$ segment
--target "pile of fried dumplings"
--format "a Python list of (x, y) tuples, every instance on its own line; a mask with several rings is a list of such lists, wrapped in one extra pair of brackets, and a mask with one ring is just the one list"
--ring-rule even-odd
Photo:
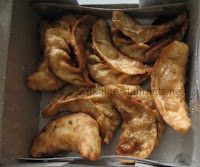
[[(121, 126), (121, 132), (116, 149), (116, 155), (143, 158), (147, 158), (158, 145), (164, 133), (167, 124), (176, 131), (182, 134), (186, 134), (191, 128), (191, 120), (188, 114), (189, 109), (185, 99), (185, 76), (189, 53), (189, 47), (182, 41), (188, 28), (188, 16), (186, 11), (182, 13), (170, 20), (164, 21), (159, 18), (151, 25), (141, 24), (132, 17), (125, 13), (120, 11), (113, 11), (112, 16), (112, 25), (109, 25), (107, 21), (90, 14), (84, 15), (70, 13), (54, 21), (41, 21), (40, 28), (40, 43), (43, 54), (37, 71), (26, 79), (26, 83), (28, 87), (34, 90), (56, 91), (49, 103), (42, 111), (42, 117), (45, 119), (56, 115), (57, 117), (43, 128), (41, 132), (34, 139), (31, 150), (32, 157), (54, 156), (61, 151), (73, 151), (81, 154), (82, 158), (93, 161), (97, 160), (100, 155), (102, 142), (106, 144), (111, 143), (117, 129)], [(151, 76), (151, 91), (144, 89), (139, 85), (146, 80)], [(134, 161), (120, 159), (119, 161), (126, 163), (134, 163)], [(66, 114), (59, 116), (63, 112), (68, 112)]]

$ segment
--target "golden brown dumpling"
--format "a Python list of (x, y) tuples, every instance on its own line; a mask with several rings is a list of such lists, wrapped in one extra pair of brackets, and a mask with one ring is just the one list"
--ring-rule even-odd
[[(88, 73), (86, 69), (86, 58), (84, 50), (85, 43), (89, 37), (92, 26), (96, 21), (96, 17), (91, 15), (84, 15), (78, 19), (76, 15), (70, 15), (70, 17), (65, 16), (56, 26), (52, 28), (48, 28), (46, 33), (45, 40), (45, 46), (46, 44), (45, 52), (47, 57), (49, 57), (49, 62), (52, 69), (55, 74), (60, 78), (65, 81), (78, 86), (86, 85), (91, 86), (95, 85), (89, 80)], [(74, 52), (76, 56), (76, 60), (75, 62), (71, 55), (72, 54), (69, 45), (72, 45)], [(74, 19), (70, 19), (72, 16)]]
[(113, 105), (109, 94), (103, 92), (105, 91), (109, 89), (110, 88), (106, 88), (98, 86), (95, 88), (91, 88), (83, 87), (79, 88), (77, 87), (75, 88), (71, 86), (67, 86), (60, 94), (60, 92), (53, 97), (51, 101), (47, 107), (46, 106), (42, 112), (42, 114), (43, 118), (47, 118), (52, 116), (59, 112), (65, 111), (74, 112), (82, 112), (88, 114), (94, 118), (97, 122), (100, 128), (101, 134), (103, 138), (104, 143), (109, 144), (114, 134), (121, 122), (121, 118), (120, 115)]
[(140, 102), (147, 104), (152, 111), (156, 114), (157, 132), (157, 137), (155, 145), (155, 147), (158, 146), (159, 143), (164, 134), (166, 126), (166, 125), (163, 119), (155, 105), (153, 97), (151, 92), (147, 90), (142, 88), (141, 86), (137, 85), (116, 85), (116, 89), (122, 89), (124, 93), (128, 93), (131, 97), (132, 98), (137, 101)]
[(48, 59), (45, 57), (44, 57), (38, 69), (39, 70), (27, 78), (26, 83), (28, 87), (34, 90), (57, 90), (61, 88), (65, 85), (66, 85), (66, 82), (65, 82), (56, 76), (52, 71), (49, 66)]
[(82, 113), (78, 113), (76, 114), (70, 114), (59, 117), (48, 124), (43, 129), (38, 136), (34, 139), (31, 150), (31, 155), (34, 157), (40, 157), (44, 154), (52, 156), (61, 151), (72, 151), (80, 153), (83, 159), (91, 160), (92, 161), (97, 160), (100, 155), (101, 151), (101, 138), (99, 132), (99, 128), (97, 123), (93, 118), (86, 114)]
[(133, 75), (125, 74), (114, 69), (99, 57), (99, 56), (92, 53), (92, 50), (88, 43), (87, 52), (88, 61), (87, 64), (88, 70), (90, 74), (91, 79), (92, 78), (97, 82), (103, 85), (107, 85), (112, 84), (116, 85), (119, 84), (127, 84), (132, 85), (139, 84), (146, 80), (148, 77), (150, 73), (147, 73), (139, 75)]
[(102, 59), (114, 69), (125, 74), (131, 75), (135, 75), (148, 73), (152, 71), (151, 67), (148, 66), (143, 64), (142, 62), (137, 60), (131, 59), (121, 53), (113, 46), (110, 35), (110, 29), (109, 24), (104, 20), (100, 19), (94, 24), (92, 34), (92, 42), (94, 50), (95, 50)]
[[(38, 71), (31, 75), (26, 79), (26, 83), (28, 87), (34, 90), (57, 90), (61, 88), (65, 85), (66, 85), (66, 82), (62, 80), (53, 73), (49, 65), (48, 59), (45, 55), (42, 59), (38, 68)], [(40, 25), (40, 41), (41, 49), (44, 50), (45, 46), (45, 34), (47, 29), (54, 26), (47, 21), (42, 21)]]
[[(153, 150), (154, 149), (157, 137), (156, 115), (155, 114), (149, 107), (148, 105), (142, 102), (137, 101), (129, 95), (126, 93), (121, 94), (117, 93), (116, 94), (112, 96), (112, 99), (113, 103), (117, 109), (121, 114), (123, 120), (122, 125), (122, 129), (118, 143), (116, 149), (116, 155), (127, 156), (131, 156), (139, 158), (147, 158), (149, 155)], [(134, 161), (130, 160), (125, 160), (121, 159), (120, 161), (126, 163), (134, 163)]]
[(159, 25), (143, 25), (139, 23), (123, 12), (119, 11), (113, 11), (112, 18), (114, 27), (119, 30), (125, 35), (128, 37), (130, 37), (134, 42), (138, 44), (141, 43), (146, 43), (151, 41), (161, 36), (170, 31), (175, 27), (177, 27), (184, 23), (187, 19), (187, 14), (188, 13), (184, 12), (178, 16), (178, 17), (171, 21), (167, 23)]
[(97, 82), (103, 85), (115, 84), (128, 84), (130, 85), (139, 84), (146, 80), (147, 80), (148, 77), (150, 73), (147, 73), (139, 75), (133, 75), (125, 74), (114, 69), (113, 69), (106, 63), (96, 55), (92, 54), (88, 56), (88, 69), (90, 73), (91, 78), (92, 78)]
[(154, 41), (153, 41), (147, 45), (148, 44), (138, 43), (140, 44), (134, 43), (131, 39), (127, 39), (126, 35), (125, 37), (119, 30), (117, 30), (113, 25), (111, 29), (113, 33), (113, 41), (115, 45), (116, 45), (120, 52), (131, 58), (142, 61), (144, 63), (151, 63), (156, 61), (156, 60), (160, 55), (163, 49), (168, 45), (176, 40), (181, 41), (183, 38), (188, 27), (188, 21), (186, 21), (180, 26), (182, 27), (177, 28), (178, 30), (174, 31), (177, 33), (171, 32), (171, 34), (170, 35), (164, 36), (158, 40)]
[(188, 60), (189, 50), (188, 46), (182, 42), (175, 41), (164, 49), (161, 55), (154, 66), (153, 71), (151, 78), (151, 88), (153, 92), (153, 96), (156, 105), (165, 122), (178, 132), (182, 134), (186, 133), (190, 130), (191, 126), (191, 120), (188, 114), (188, 108), (187, 104), (185, 100), (185, 91), (184, 87), (185, 83), (185, 74)]
[(94, 86), (94, 84), (89, 78), (87, 68), (86, 69), (87, 57), (85, 52), (86, 43), (91, 33), (92, 27), (92, 26), (97, 20), (97, 18), (95, 16), (91, 15), (85, 15), (76, 21), (72, 28), (72, 33), (71, 44), (74, 50), (79, 67), (86, 81), (89, 86)]
[[(65, 81), (72, 84), (79, 85), (86, 85), (85, 79), (84, 78), (79, 68), (77, 68), (75, 63), (72, 59), (70, 55), (71, 51), (69, 47), (69, 46), (71, 39), (71, 28), (72, 26), (78, 18), (76, 15), (69, 15), (71, 16), (66, 16), (62, 18), (57, 22), (55, 27), (48, 28), (45, 35), (45, 56), (49, 58), (49, 63), (53, 72), (60, 78)], [(70, 18), (73, 18), (73, 23)]]

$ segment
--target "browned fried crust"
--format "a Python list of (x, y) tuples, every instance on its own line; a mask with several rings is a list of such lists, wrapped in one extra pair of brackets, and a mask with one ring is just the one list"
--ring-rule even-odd
[(168, 45), (176, 40), (181, 41), (183, 38), (188, 27), (188, 20), (187, 20), (177, 29), (179, 29), (176, 33), (172, 32), (171, 33), (170, 35), (164, 36), (162, 37), (158, 40), (150, 42), (149, 45), (144, 44), (140, 43), (140, 44), (135, 43), (131, 40), (125, 39), (123, 35), (120, 34), (122, 33), (118, 30), (117, 30), (113, 25), (111, 29), (113, 33), (113, 41), (119, 50), (121, 52), (129, 57), (134, 59), (139, 60), (145, 63), (151, 63), (155, 61), (160, 55), (163, 49)]
[(124, 85), (118, 84), (120, 85), (116, 85), (116, 88), (122, 89), (127, 93), (135, 100), (139, 102), (142, 102), (148, 105), (151, 110), (156, 114), (157, 122), (157, 137), (155, 145), (155, 147), (157, 147), (160, 141), (163, 136), (165, 131), (166, 125), (163, 119), (155, 105), (153, 97), (151, 92), (147, 90), (142, 88), (141, 86), (137, 85)]
[(144, 74), (148, 72), (151, 72), (151, 67), (145, 65), (141, 62), (140, 61), (131, 59), (119, 52), (112, 44), (112, 42), (110, 36), (110, 31), (109, 33), (110, 28), (108, 24), (105, 20), (100, 19), (94, 24), (92, 34), (92, 40), (94, 49), (104, 61), (114, 69), (120, 72), (122, 72), (126, 74), (133, 75)]
[(151, 76), (151, 87), (152, 91), (158, 91), (153, 93), (153, 97), (156, 105), (165, 122), (178, 132), (182, 134), (186, 133), (190, 130), (191, 126), (191, 121), (188, 114), (188, 108), (187, 104), (185, 100), (185, 88), (184, 90), (185, 78), (186, 67), (188, 60), (189, 48), (185, 43), (181, 42), (175, 41), (164, 49), (161, 55), (158, 60), (157, 60), (153, 69), (153, 72)]
[[(38, 71), (33, 74), (26, 79), (26, 83), (28, 87), (34, 90), (57, 90), (63, 87), (66, 83), (55, 75), (50, 68), (48, 59), (45, 55), (42, 59), (38, 68)], [(42, 21), (40, 27), (40, 33), (41, 37), (40, 41), (41, 49), (44, 50), (45, 46), (45, 34), (47, 29), (52, 27), (54, 26), (47, 21)]]
[(146, 80), (148, 77), (150, 73), (147, 73), (139, 75), (133, 75), (125, 74), (114, 69), (110, 66), (97, 55), (93, 54), (91, 49), (89, 45), (86, 50), (87, 50), (87, 54), (88, 60), (87, 64), (88, 70), (90, 74), (91, 78), (92, 78), (97, 82), (103, 85), (116, 84), (114, 85), (121, 84), (127, 84), (132, 85), (139, 84)]
[(97, 160), (100, 155), (101, 149), (101, 138), (99, 134), (99, 128), (97, 123), (93, 118), (86, 114), (82, 113), (78, 113), (76, 114), (70, 114), (59, 117), (55, 120), (51, 122), (47, 125), (34, 140), (32, 146), (31, 151), (31, 155), (34, 157), (40, 157), (44, 154), (49, 155), (53, 155), (61, 151), (72, 151), (80, 153), (83, 159), (91, 160), (92, 161)]
[(117, 11), (113, 11), (113, 13), (112, 18), (114, 27), (119, 30), (125, 35), (129, 37), (136, 43), (146, 43), (151, 41), (170, 31), (175, 27), (179, 26), (180, 25), (187, 20), (187, 14), (188, 13), (184, 12), (181, 14), (175, 19), (167, 23), (159, 25), (143, 25), (139, 23), (123, 12)]
[(121, 122), (121, 119), (119, 114), (114, 107), (111, 102), (110, 97), (108, 94), (99, 94), (99, 91), (103, 92), (102, 88), (101, 87), (93, 88), (81, 87), (81, 88), (69, 86), (67, 86), (62, 92), (58, 92), (52, 99), (49, 104), (43, 109), (42, 114), (43, 118), (47, 118), (52, 116), (59, 112), (65, 111), (74, 112), (80, 112), (88, 114), (97, 120), (97, 122), (100, 128), (104, 143), (109, 144), (114, 134)]
[(71, 41), (71, 28), (78, 18), (78, 16), (74, 15), (68, 15), (58, 20), (58, 23), (55, 23), (55, 27), (47, 29), (45, 37), (45, 55), (49, 58), (49, 62), (52, 70), (57, 76), (63, 80), (72, 84), (80, 86), (81, 85), (87, 85), (87, 84), (80, 69), (76, 67), (76, 65), (69, 54), (70, 54), (70, 50), (69, 45)]
[(27, 78), (26, 83), (28, 87), (34, 90), (57, 90), (61, 88), (65, 85), (66, 85), (66, 82), (65, 82), (56, 76), (52, 71), (49, 66), (48, 59), (44, 57), (40, 65), (39, 66), (38, 71), (33, 74)]
[(85, 53), (85, 49), (86, 43), (90, 35), (92, 29), (92, 25), (97, 21), (97, 18), (95, 16), (91, 15), (84, 15), (76, 21), (72, 28), (72, 35), (71, 44), (74, 50), (75, 55), (79, 65), (79, 69), (81, 70), (86, 81), (89, 86), (94, 86), (94, 84), (89, 78), (87, 68), (86, 70), (87, 57)]
[[(139, 102), (135, 100), (129, 95), (126, 93), (124, 94), (115, 94), (112, 98), (113, 103), (118, 110), (121, 114), (123, 121), (122, 125), (122, 129), (117, 147), (116, 148), (116, 155), (127, 156), (131, 156), (141, 158), (147, 158), (149, 155), (153, 150), (154, 149), (157, 136), (157, 132), (156, 119), (155, 113), (150, 109), (148, 105), (142, 102)], [(119, 160), (119, 161), (127, 163), (132, 163), (135, 161), (127, 160)]]

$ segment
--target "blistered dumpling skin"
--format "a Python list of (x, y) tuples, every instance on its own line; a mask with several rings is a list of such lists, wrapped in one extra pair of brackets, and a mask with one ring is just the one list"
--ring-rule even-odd
[[(86, 68), (86, 63), (87, 59), (85, 55), (85, 44), (90, 35), (91, 30), (93, 25), (96, 21), (96, 17), (91, 15), (85, 15), (79, 18), (76, 14), (69, 17), (66, 16), (57, 23), (55, 27), (47, 29), (45, 41), (46, 48), (45, 51), (47, 57), (49, 57), (49, 62), (53, 72), (60, 78), (68, 83), (80, 86), (86, 85), (90, 86), (94, 86), (94, 83), (90, 80), (88, 76), (88, 72)], [(76, 61), (74, 61), (72, 53), (69, 45), (71, 45), (73, 49), (76, 59)], [(73, 16), (72, 20), (69, 18)]]
[(167, 23), (159, 25), (143, 25), (133, 19), (129, 16), (123, 12), (119, 11), (113, 11), (112, 18), (114, 27), (119, 30), (125, 35), (128, 37), (130, 37), (134, 42), (138, 44), (141, 43), (146, 43), (151, 41), (155, 39), (172, 30), (173, 28), (178, 26), (185, 22), (187, 19), (187, 14), (188, 13), (184, 12), (178, 16), (178, 17), (171, 21)]
[(94, 50), (98, 53), (101, 58), (114, 69), (125, 74), (133, 75), (144, 74), (148, 72), (151, 72), (152, 68), (146, 65), (145, 65), (140, 61), (129, 58), (121, 53), (113, 46), (110, 35), (110, 28), (108, 24), (105, 20), (100, 19), (94, 24), (92, 34), (92, 42)]
[(49, 66), (48, 59), (44, 57), (38, 69), (39, 70), (27, 78), (26, 83), (28, 87), (34, 90), (57, 90), (63, 87), (66, 83), (55, 75), (52, 71)]
[(102, 92), (104, 92), (106, 88), (102, 87), (93, 88), (83, 87), (80, 88), (76, 87), (67, 86), (62, 92), (58, 92), (56, 95), (55, 94), (49, 104), (43, 109), (42, 114), (43, 118), (47, 118), (52, 116), (59, 112), (65, 111), (74, 112), (80, 112), (88, 114), (94, 118), (97, 122), (100, 128), (104, 143), (109, 144), (115, 132), (119, 126), (121, 122), (120, 114), (118, 112), (113, 105), (109, 94), (105, 93)]
[(135, 100), (139, 102), (141, 102), (147, 104), (151, 110), (155, 113), (156, 117), (157, 129), (157, 137), (155, 145), (155, 147), (157, 147), (160, 141), (164, 134), (166, 126), (166, 124), (163, 119), (155, 105), (153, 97), (151, 92), (147, 90), (142, 88), (141, 86), (137, 85), (124, 85), (118, 84), (120, 85), (116, 85), (117, 90), (118, 89), (121, 89), (129, 95)]
[[(155, 114), (149, 107), (148, 105), (142, 102), (139, 102), (135, 100), (129, 95), (127, 93), (123, 94), (115, 94), (112, 98), (113, 103), (117, 109), (120, 113), (123, 120), (122, 125), (122, 129), (118, 143), (116, 149), (116, 155), (127, 156), (131, 156), (139, 158), (147, 158), (149, 155), (153, 150), (154, 149), (157, 137), (156, 115)], [(126, 160), (120, 159), (119, 161), (126, 163), (134, 163), (134, 161), (130, 160)]]
[(56, 27), (50, 28), (47, 29), (45, 36), (45, 56), (49, 58), (49, 63), (52, 70), (58, 77), (67, 82), (76, 85), (87, 85), (83, 76), (80, 69), (76, 67), (76, 65), (72, 59), (70, 55), (71, 50), (70, 50), (69, 46), (71, 39), (71, 26), (74, 24), (69, 21), (70, 20), (66, 18), (62, 20), (61, 24), (58, 23)]
[(75, 23), (72, 28), (72, 33), (71, 44), (74, 50), (78, 64), (79, 64), (79, 68), (83, 74), (84, 77), (88, 86), (94, 86), (94, 84), (90, 79), (88, 75), (89, 75), (86, 67), (87, 59), (87, 57), (85, 51), (86, 43), (91, 34), (92, 26), (97, 20), (97, 19), (95, 16), (91, 15), (85, 15), (81, 17), (75, 22)]
[(97, 82), (103, 85), (107, 85), (112, 84), (116, 85), (119, 84), (127, 84), (132, 85), (139, 84), (146, 80), (148, 77), (150, 73), (147, 73), (139, 75), (133, 75), (125, 74), (114, 69), (108, 64), (104, 61), (97, 55), (94, 54), (89, 44), (88, 43), (87, 52), (87, 60), (88, 58), (87, 67), (91, 78), (92, 78)]
[[(31, 75), (26, 79), (26, 83), (28, 87), (34, 90), (57, 90), (61, 88), (65, 85), (66, 85), (66, 82), (62, 80), (54, 74), (49, 65), (48, 57), (44, 55), (39, 65), (37, 72)], [(42, 21), (40, 25), (40, 41), (41, 49), (44, 50), (45, 48), (45, 34), (48, 28), (54, 27), (53, 26), (53, 24), (51, 24), (47, 21)]]
[(56, 48), (52, 48), (48, 54), (49, 58), (49, 60), (51, 68), (56, 75), (63, 80), (71, 84), (73, 84), (79, 86), (83, 85), (87, 85), (83, 76), (80, 69), (76, 67), (75, 66), (73, 63), (71, 58), (67, 52), (61, 49)]
[(101, 138), (99, 132), (99, 128), (97, 123), (93, 118), (86, 114), (82, 113), (79, 113), (75, 114), (70, 114), (59, 117), (48, 124), (47, 124), (35, 139), (34, 139), (31, 150), (31, 155), (34, 157), (41, 157), (43, 154), (52, 156), (61, 151), (73, 151), (81, 154), (82, 158), (85, 159), (90, 160), (92, 161), (97, 160), (100, 155), (101, 151)]
[(188, 59), (189, 52), (189, 48), (185, 43), (181, 42), (175, 41), (164, 49), (161, 55), (154, 66), (153, 71), (151, 78), (151, 88), (153, 92), (153, 96), (156, 105), (159, 111), (166, 123), (179, 133), (183, 134), (187, 133), (190, 129), (192, 124), (188, 114), (188, 106), (185, 100), (185, 76)]
[(181, 41), (183, 38), (188, 27), (188, 21), (186, 21), (181, 25), (182, 26), (176, 29), (178, 29), (176, 33), (172, 32), (171, 33), (170, 35), (165, 36), (158, 40), (152, 42), (147, 45), (148, 44), (138, 43), (140, 44), (134, 43), (131, 39), (127, 39), (119, 30), (117, 30), (113, 25), (111, 29), (112, 31), (113, 41), (116, 46), (119, 50), (119, 51), (129, 57), (140, 61), (144, 63), (150, 63), (155, 62), (160, 55), (163, 49), (168, 45), (176, 40)]
[(148, 78), (149, 74), (149, 73), (138, 75), (131, 75), (125, 74), (114, 69), (113, 69), (107, 64), (100, 59), (99, 58), (99, 57), (93, 54), (89, 56), (88, 61), (89, 61), (88, 65), (88, 69), (90, 73), (90, 76), (97, 82), (103, 85), (116, 84), (114, 85), (121, 84), (126, 84), (133, 85), (142, 83), (144, 81)]

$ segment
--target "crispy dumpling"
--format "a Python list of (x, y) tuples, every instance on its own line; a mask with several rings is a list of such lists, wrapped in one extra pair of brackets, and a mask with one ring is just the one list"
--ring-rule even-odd
[(97, 123), (93, 118), (86, 114), (82, 113), (79, 113), (75, 114), (70, 114), (59, 117), (48, 124), (43, 129), (35, 139), (34, 139), (31, 150), (31, 155), (34, 157), (41, 157), (43, 154), (52, 156), (53, 155), (61, 151), (72, 151), (80, 153), (83, 159), (91, 160), (92, 161), (97, 160), (100, 155), (101, 151), (101, 138), (99, 132), (99, 128)]
[[(94, 83), (89, 79), (88, 72), (86, 68), (86, 63), (87, 59), (85, 53), (85, 44), (90, 35), (90, 33), (92, 26), (96, 21), (98, 19), (94, 16), (90, 15), (85, 15), (77, 19), (79, 20), (75, 19), (74, 20), (70, 22), (70, 18), (67, 17), (62, 20), (62, 26), (55, 27), (54, 29), (54, 33), (50, 33), (50, 35), (46, 35), (53, 44), (51, 48), (47, 53), (49, 55), (49, 59), (51, 67), (55, 74), (65, 81), (75, 85), (81, 86), (83, 85), (94, 86)], [(69, 54), (71, 52), (69, 47), (68, 44), (72, 45), (74, 52), (76, 56), (77, 64), (74, 62)], [(47, 42), (47, 46), (49, 46), (49, 42)], [(59, 31), (59, 33), (55, 33), (57, 31)]]
[[(26, 83), (28, 87), (34, 90), (57, 90), (61, 88), (65, 85), (66, 85), (66, 82), (57, 77), (52, 71), (49, 65), (48, 59), (45, 55), (42, 59), (38, 68), (38, 71), (31, 75), (26, 79)], [(51, 27), (53, 27), (54, 26), (47, 21), (41, 21), (40, 28), (40, 41), (41, 49), (44, 50), (45, 46), (45, 41), (44, 43), (45, 38), (45, 34), (47, 29)]]
[[(69, 32), (71, 31), (72, 27), (77, 20), (78, 19), (82, 16), (76, 13), (77, 14), (73, 14), (75, 13), (71, 14), (70, 13), (66, 15), (57, 20), (56, 19), (53, 23), (55, 27), (59, 27), (64, 29), (69, 33), (69, 37), (71, 34)], [(67, 45), (69, 42), (70, 44), (71, 38), (67, 38), (69, 39), (65, 41), (67, 41)], [(66, 24), (67, 23), (69, 24)]]
[(55, 103), (58, 101), (59, 101), (63, 100), (67, 98), (71, 98), (76, 96), (80, 94), (83, 91), (88, 89), (88, 87), (86, 86), (80, 87), (73, 85), (69, 85), (65, 87), (64, 88), (57, 91), (52, 97), (49, 103), (48, 104), (43, 110), (47, 110), (49, 108)]
[[(63, 87), (66, 83), (65, 81), (60, 79), (60, 77), (56, 76), (49, 65), (49, 51), (51, 54), (52, 48), (58, 47), (70, 53), (70, 49), (68, 45), (70, 41), (71, 37), (71, 31), (70, 33), (71, 26), (74, 22), (80, 16), (78, 15), (74, 15), (70, 14), (66, 16), (65, 16), (58, 20), (50, 24), (48, 21), (42, 21), (40, 27), (40, 33), (41, 37), (40, 41), (41, 49), (44, 50), (44, 56), (41, 63), (40, 64), (37, 72), (27, 78), (26, 82), (28, 87), (35, 90), (57, 90)], [(71, 61), (71, 60), (67, 53), (65, 53), (65, 55), (61, 58), (65, 58), (75, 66)], [(60, 53), (58, 50), (56, 53)], [(70, 24), (66, 24), (66, 22), (68, 23)], [(77, 76), (79, 76), (78, 73)], [(57, 65), (56, 63), (55, 66)]]
[(94, 118), (95, 118), (100, 128), (104, 143), (109, 144), (114, 134), (121, 122), (121, 120), (120, 116), (118, 112), (114, 107), (110, 98), (110, 95), (103, 93), (105, 88), (97, 86), (96, 88), (75, 88), (75, 92), (69, 91), (73, 88), (69, 87), (66, 87), (64, 91), (65, 92), (69, 89), (68, 93), (63, 93), (57, 93), (60, 95), (55, 95), (48, 106), (43, 109), (42, 114), (43, 118), (47, 118), (54, 115), (59, 112), (65, 111), (74, 112), (82, 112), (88, 114)]
[(45, 34), (45, 51), (47, 56), (48, 54), (48, 52), (53, 48), (57, 48), (62, 49), (70, 53), (71, 51), (69, 47), (69, 45), (71, 41), (71, 32), (72, 26), (80, 16), (76, 14), (70, 14), (65, 16), (53, 22), (51, 26), (48, 26), (46, 31)]
[(77, 85), (87, 85), (80, 69), (76, 67), (75, 63), (72, 59), (70, 55), (69, 55), (71, 51), (69, 46), (71, 39), (71, 27), (73, 23), (69, 21), (68, 17), (64, 17), (61, 22), (62, 24), (57, 23), (57, 26), (52, 28), (48, 28), (45, 35), (45, 54), (49, 59), (49, 63), (53, 72), (60, 78), (65, 81), (72, 84)]
[(44, 107), (43, 111), (42, 112), (42, 117), (44, 118), (48, 118), (54, 115), (60, 111), (54, 110), (54, 109), (57, 103), (67, 99), (73, 99), (77, 96), (88, 90), (90, 90), (90, 88), (86, 86), (79, 87), (75, 85), (69, 85), (60, 90), (55, 93), (52, 97), (48, 105)]
[(79, 86), (83, 85), (87, 85), (83, 76), (80, 69), (76, 67), (74, 63), (73, 63), (71, 58), (67, 52), (61, 49), (56, 48), (52, 48), (50, 52), (48, 53), (49, 59), (50, 64), (51, 68), (56, 75), (63, 80), (71, 84), (73, 84)]
[(137, 44), (123, 35), (119, 30), (116, 30), (116, 28), (112, 26), (111, 31), (112, 29), (113, 35), (113, 41), (119, 50), (121, 52), (127, 56), (134, 59), (142, 61), (144, 63), (151, 63), (155, 61), (160, 55), (162, 51), (165, 47), (171, 43), (176, 40), (181, 41), (184, 36), (186, 31), (188, 27), (188, 20), (181, 25), (182, 26), (176, 29), (178, 29), (176, 33), (173, 32), (169, 35), (165, 36), (158, 40), (149, 43), (149, 45), (141, 43)]
[(113, 69), (106, 63), (96, 55), (92, 54), (88, 56), (88, 69), (90, 73), (90, 76), (97, 82), (103, 85), (115, 84), (131, 84), (129, 85), (139, 84), (146, 80), (147, 80), (148, 77), (150, 73), (147, 73), (139, 75), (133, 75), (125, 74), (114, 69)]
[(119, 84), (128, 84), (132, 85), (139, 84), (146, 80), (148, 77), (150, 73), (146, 73), (141, 75), (133, 75), (125, 74), (114, 69), (105, 62), (98, 56), (92, 53), (89, 43), (86, 51), (88, 59), (87, 66), (89, 72), (91, 77), (92, 78), (97, 82), (103, 85), (107, 85), (112, 84), (116, 85)]
[(137, 85), (122, 85), (118, 84), (120, 85), (116, 85), (116, 87), (121, 89), (126, 93), (129, 95), (135, 100), (139, 102), (142, 102), (148, 105), (151, 110), (156, 114), (157, 132), (157, 137), (155, 145), (155, 147), (158, 146), (159, 143), (164, 134), (166, 126), (166, 125), (163, 119), (155, 105), (153, 97), (151, 92), (147, 90), (142, 88), (141, 86)]
[(98, 53), (101, 58), (114, 69), (125, 74), (133, 75), (144, 74), (148, 72), (151, 72), (152, 68), (146, 65), (145, 65), (141, 62), (140, 61), (131, 59), (119, 52), (112, 44), (112, 43), (109, 30), (110, 29), (109, 24), (104, 20), (100, 19), (94, 24), (92, 34), (92, 42), (94, 50)]
[(151, 87), (152, 91), (158, 91), (153, 93), (153, 97), (156, 105), (165, 122), (178, 132), (182, 134), (186, 133), (190, 130), (191, 126), (191, 120), (188, 114), (188, 106), (185, 100), (185, 88), (184, 90), (186, 68), (188, 60), (189, 48), (185, 43), (181, 42), (175, 41), (164, 49), (161, 55), (154, 66), (153, 71), (151, 78)]
[[(122, 125), (122, 129), (117, 147), (116, 148), (116, 155), (127, 156), (131, 156), (139, 158), (147, 158), (153, 150), (154, 149), (157, 137), (156, 115), (155, 114), (150, 108), (148, 105), (142, 102), (137, 101), (129, 95), (126, 93), (121, 94), (117, 93), (113, 96), (112, 97), (112, 101), (115, 106), (120, 113), (123, 120)], [(126, 160), (120, 159), (119, 161), (126, 163), (134, 163), (134, 161), (130, 160)]]
[(72, 32), (71, 45), (73, 47), (79, 67), (84, 76), (86, 81), (88, 85), (93, 86), (94, 86), (94, 84), (89, 78), (87, 68), (86, 69), (87, 57), (85, 51), (85, 49), (86, 43), (91, 33), (92, 27), (92, 26), (97, 20), (97, 18), (95, 16), (91, 15), (85, 15), (76, 21), (72, 28)]
[(48, 60), (45, 56), (39, 66), (38, 71), (33, 74), (27, 78), (26, 83), (28, 87), (34, 90), (57, 90), (61, 88), (65, 85), (66, 85), (66, 82), (65, 82), (56, 76), (52, 71), (49, 66)]
[(187, 14), (188, 13), (184, 12), (178, 16), (178, 17), (171, 21), (167, 23), (159, 25), (143, 25), (136, 21), (132, 18), (123, 12), (119, 11), (113, 11), (112, 18), (114, 27), (119, 30), (125, 35), (128, 37), (129, 37), (136, 43), (146, 43), (151, 41), (161, 36), (170, 31), (175, 27), (177, 27), (184, 23), (187, 19)]

